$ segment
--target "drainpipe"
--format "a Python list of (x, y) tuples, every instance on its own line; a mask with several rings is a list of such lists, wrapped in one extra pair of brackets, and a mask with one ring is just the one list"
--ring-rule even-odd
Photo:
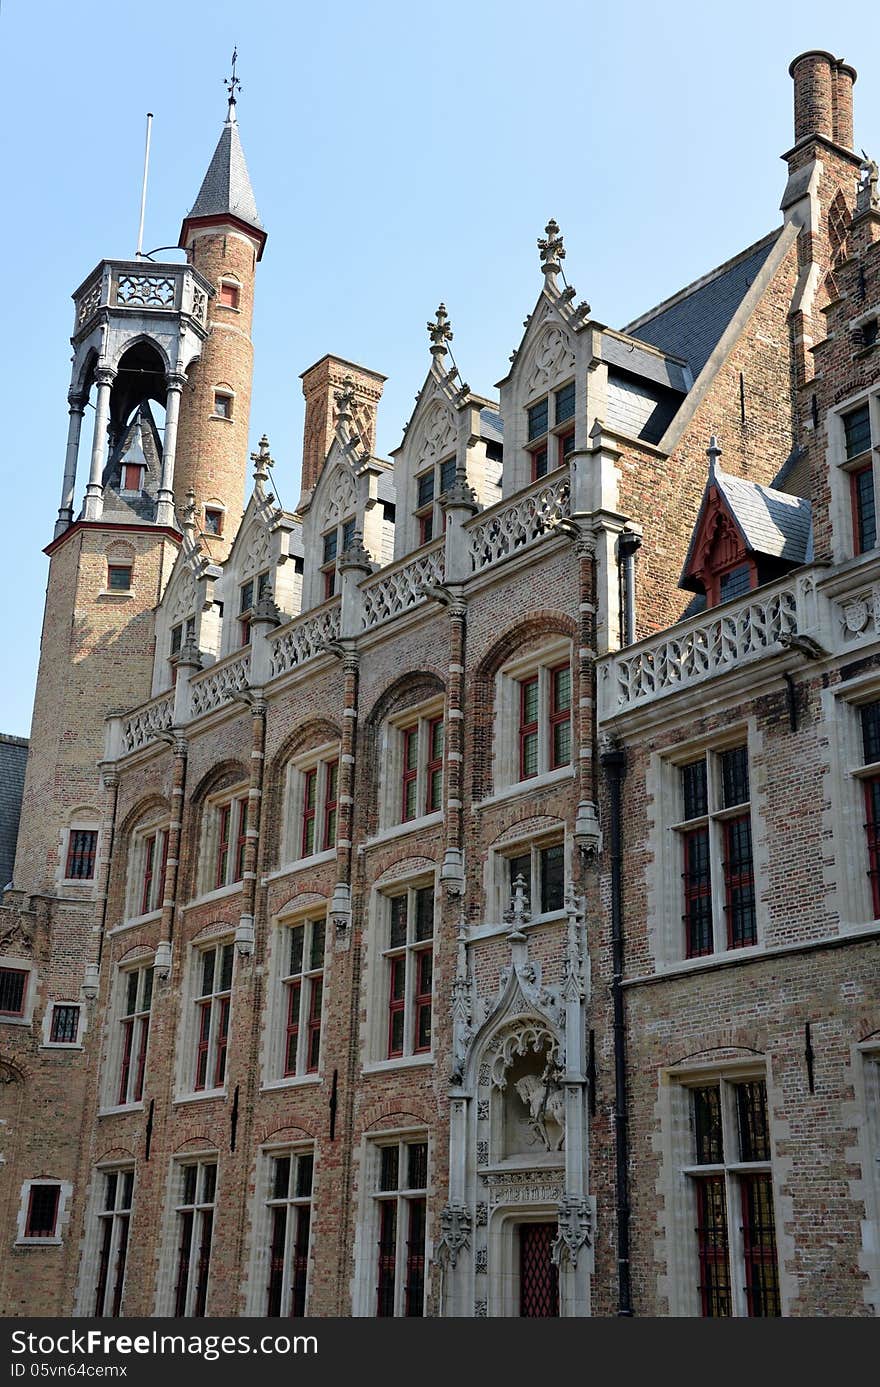
[(620, 595), (620, 618), (621, 646), (631, 645), (636, 638), (635, 567), (635, 556), (642, 543), (642, 536), (633, 529), (627, 529), (620, 532), (617, 543), (617, 554)]
[(89, 961), (86, 965), (82, 990), (85, 998), (90, 1001), (97, 997), (106, 926), (109, 883), (116, 828), (119, 778), (115, 766), (104, 765), (102, 769), (102, 783), (105, 793), (105, 801), (101, 831), (102, 852), (99, 868), (99, 876), (95, 907), (95, 922), (93, 927)]
[(154, 957), (154, 969), (157, 977), (164, 980), (170, 976), (172, 961), (172, 948), (174, 932), (174, 920), (177, 896), (185, 795), (188, 746), (185, 736), (165, 733), (162, 738), (171, 744), (173, 755), (171, 801), (171, 817), (169, 826), (160, 934)]
[(626, 772), (625, 751), (618, 745), (613, 745), (601, 754), (601, 763), (606, 773), (609, 790), (610, 814), (612, 960), (612, 993), (615, 1078), (616, 1209), (618, 1277), (618, 1316), (632, 1316), (629, 1238), (630, 1203), (629, 1198), (629, 1150), (624, 1001), (622, 988), (624, 963), (621, 796), (622, 782)]

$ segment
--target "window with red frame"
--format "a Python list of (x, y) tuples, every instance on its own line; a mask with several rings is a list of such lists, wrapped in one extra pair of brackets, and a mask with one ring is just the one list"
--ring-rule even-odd
[(283, 983), (285, 999), (284, 1011), (285, 1023), (282, 1076), (289, 1077), (318, 1072), (320, 1058), (324, 963), (325, 959), (325, 919), (319, 918), (305, 920), (285, 928)]
[(98, 833), (96, 829), (85, 829), (73, 828), (69, 831), (65, 875), (67, 880), (89, 880), (95, 878), (96, 852)]
[[(531, 480), (536, 481), (566, 462), (575, 445), (575, 432), (573, 422), (576, 405), (575, 383), (572, 381), (527, 408), (527, 446), (530, 456)], [(551, 399), (552, 403), (552, 423), (551, 418)]]
[[(693, 1150), (686, 1168), (696, 1210), (696, 1257), (700, 1313), (705, 1317), (773, 1317), (781, 1315), (766, 1088), (762, 1078), (722, 1080), (690, 1089)], [(741, 1219), (739, 1239), (730, 1237), (729, 1215)]]
[(336, 755), (296, 771), (299, 783), (292, 801), (298, 808), (298, 831), (292, 850), (298, 858), (304, 858), (333, 849), (336, 843), (339, 783), (339, 761)]
[(142, 867), (138, 900), (138, 913), (143, 914), (151, 913), (159, 908), (162, 903), (168, 848), (168, 828), (157, 828), (144, 836), (140, 847)]
[(225, 280), (219, 285), (219, 304), (225, 308), (239, 309), (240, 287), (236, 283)]
[(199, 991), (195, 1001), (196, 1015), (196, 1049), (193, 1086), (194, 1091), (221, 1088), (225, 1080), (234, 955), (234, 947), (231, 942), (199, 950), (196, 958)]
[(24, 1015), (25, 1002), (29, 975), (29, 970), (1, 967), (0, 972), (0, 1017), (20, 1017)]
[(271, 1157), (269, 1195), (266, 1202), (269, 1215), (269, 1274), (265, 1314), (269, 1317), (301, 1317), (305, 1315), (308, 1280), (308, 1266), (314, 1162), (312, 1151), (275, 1152)]
[(567, 661), (548, 668), (541, 668), (518, 681), (519, 722), (518, 727), (518, 780), (524, 780), (571, 764), (572, 681), (570, 665)]
[(387, 802), (389, 821), (393, 823), (410, 821), (431, 813), (443, 811), (444, 718), (441, 711), (416, 717), (411, 724), (392, 729), (391, 735), (398, 749), (399, 763), (399, 790), (396, 803)]
[(875, 548), (877, 541), (876, 497), (874, 485), (871, 449), (872, 442), (869, 406), (867, 402), (843, 415), (844, 448), (849, 478), (853, 528), (853, 548), (856, 555)]
[(244, 863), (244, 852), (247, 834), (247, 819), (248, 797), (245, 793), (217, 806), (217, 839), (212, 887), (216, 889), (236, 883), (242, 879)]
[(387, 946), (384, 952), (388, 981), (387, 1058), (397, 1058), (430, 1051), (432, 1036), (433, 945), (434, 927), (434, 890), (432, 884), (411, 888), (387, 898)]
[(57, 1236), (61, 1188), (59, 1183), (32, 1183), (29, 1190), (25, 1227), (25, 1237), (36, 1239), (53, 1238)]
[(405, 1139), (394, 1144), (377, 1146), (374, 1156), (378, 1167), (374, 1196), (378, 1256), (376, 1270), (376, 1288), (375, 1313), (377, 1317), (422, 1317), (424, 1313), (428, 1146), (425, 1140)]
[(120, 1019), (120, 1056), (119, 1077), (115, 1100), (119, 1106), (140, 1102), (143, 1097), (146, 1057), (148, 1044), (153, 983), (153, 966), (146, 966), (125, 971), (122, 975), (123, 998)]
[[(708, 753), (678, 768), (681, 818), (676, 830), (681, 844), (683, 899), (684, 948), (686, 958), (709, 955), (721, 948), (734, 949), (757, 943), (756, 907), (751, 824), (748, 753), (745, 745)], [(713, 881), (721, 882), (721, 892), (713, 890)]]

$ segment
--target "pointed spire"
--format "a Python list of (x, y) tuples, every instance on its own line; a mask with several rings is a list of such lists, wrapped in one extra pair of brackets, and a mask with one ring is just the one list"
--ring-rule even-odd
[(227, 90), (228, 98), (228, 110), (227, 121), (236, 122), (235, 108), (236, 102), (236, 92), (241, 89), (241, 81), (236, 77), (237, 47), (234, 47), (231, 62), (231, 73), (229, 78), (224, 79), (224, 84)]
[(254, 481), (258, 493), (262, 496), (265, 482), (269, 480), (269, 471), (274, 465), (274, 460), (270, 454), (267, 435), (263, 434), (260, 439), (258, 451), (250, 454), (251, 459), (254, 464)]
[(706, 452), (709, 462), (709, 475), (710, 481), (714, 480), (719, 458), (722, 456), (722, 451), (718, 443), (717, 437), (713, 433), (710, 437), (709, 445)]
[(262, 253), (266, 233), (259, 216), (241, 141), (236, 114), (236, 94), (242, 85), (234, 72), (238, 53), (234, 51), (231, 76), (225, 80), (228, 94), (228, 112), (217, 146), (194, 203), (184, 220), (180, 240), (181, 246), (185, 248), (188, 230), (191, 224), (220, 224), (228, 218), (253, 232), (259, 244), (258, 259)]

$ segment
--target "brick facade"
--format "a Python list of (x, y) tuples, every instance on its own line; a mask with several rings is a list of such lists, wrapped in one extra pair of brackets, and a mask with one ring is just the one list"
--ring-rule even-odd
[[(328, 551), (267, 501), (259, 459), (246, 546), (174, 537), (130, 527), (138, 584), (121, 613), (96, 588), (114, 530), (74, 524), (54, 545), (14, 891), (3, 900), (2, 961), (31, 975), (22, 1015), (0, 1023), (4, 1314), (109, 1312), (120, 1260), (106, 1172), (135, 1173), (119, 1309), (124, 1314), (264, 1315), (271, 1306), (316, 1315), (517, 1315), (876, 1314), (880, 1041), (876, 913), (868, 876), (861, 710), (879, 700), (876, 549), (853, 556), (846, 432), (840, 417), (869, 396), (876, 473), (880, 432), (876, 332), (880, 219), (867, 179), (854, 198), (850, 68), (828, 55), (808, 53), (793, 63), (796, 123), (783, 228), (755, 251), (760, 266), (722, 315), (713, 285), (737, 281), (737, 259), (669, 302), (713, 343), (688, 376), (679, 344), (657, 346), (665, 304), (619, 334), (591, 322), (557, 283), (561, 243), (554, 222), (540, 243), (544, 289), (503, 388), (504, 498), (484, 506), (469, 486), (468, 461), (487, 402), (458, 381), (434, 325), (430, 429), (395, 454), (396, 497), (413, 496), (426, 459), (440, 468), (445, 535), (379, 566), (354, 533), (337, 553), (336, 594), (298, 613), (276, 608), (281, 563), (327, 568)], [(235, 326), (215, 298), (202, 356), (185, 389), (174, 483), (240, 514), (244, 488), (255, 241), (209, 227), (192, 240), (195, 266), (215, 288), (232, 271), (242, 285)], [(712, 612), (678, 586), (707, 481), (706, 445), (715, 434), (731, 475), (812, 500), (815, 555)], [(382, 377), (328, 355), (305, 373), (304, 509), (326, 503), (316, 485), (329, 452), (359, 480), (368, 474)], [(690, 956), (684, 940), (683, 834), (698, 819), (712, 850), (711, 946)], [(161, 600), (173, 564), (228, 634), (209, 651), (174, 629)], [(754, 935), (734, 939), (727, 824), (749, 820)], [(89, 883), (58, 883), (59, 842), (87, 806), (100, 833)], [(638, 395), (664, 416), (663, 432), (628, 435), (609, 400), (638, 367)], [(29, 1180), (61, 1185), (58, 1238), (40, 1241), (25, 1228)], [(706, 809), (686, 815), (679, 796), (682, 766), (708, 765)], [(618, 537), (636, 532), (634, 641), (624, 644), (627, 571)], [(699, 1101), (719, 1110), (713, 1163), (693, 1157)], [(748, 804), (727, 797), (720, 758), (733, 748), (746, 759)], [(47, 1043), (58, 1001), (82, 1006), (75, 1044)], [(182, 1177), (182, 1167), (217, 1163), (216, 1208)], [(704, 1232), (717, 1190), (726, 1201), (723, 1249)], [(216, 383), (235, 391), (234, 421), (209, 417)], [(758, 1104), (746, 1154), (745, 1100)], [(335, 407), (350, 375), (355, 406)], [(632, 360), (616, 379), (621, 340)]]

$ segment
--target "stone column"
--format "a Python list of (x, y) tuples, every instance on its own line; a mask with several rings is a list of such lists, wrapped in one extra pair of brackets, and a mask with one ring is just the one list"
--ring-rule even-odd
[(177, 437), (181, 396), (187, 378), (183, 374), (169, 373), (166, 379), (166, 419), (163, 448), (161, 479), (158, 495), (157, 524), (175, 527), (175, 518), (173, 488)]
[(466, 604), (463, 598), (455, 598), (449, 606), (450, 626), (450, 647), (446, 707), (444, 784), (446, 801), (446, 837), (445, 852), (440, 877), (450, 895), (462, 895), (464, 890), (463, 775), (463, 754), (464, 740), (463, 717), (466, 623)]
[(104, 792), (104, 802), (100, 835), (101, 847), (92, 934), (83, 985), (83, 995), (90, 1001), (97, 996), (99, 988), (100, 965), (102, 956), (109, 883), (115, 831), (119, 778), (115, 767), (103, 767), (102, 772), (102, 784)]
[(337, 829), (337, 879), (330, 907), (330, 914), (334, 936), (334, 947), (348, 949), (351, 937), (351, 875), (354, 791), (355, 784), (359, 657), (355, 649), (345, 651), (343, 659), (344, 687), (343, 722), (340, 757)]
[(596, 543), (593, 534), (582, 534), (575, 542), (579, 590), (577, 667), (578, 671), (578, 704), (574, 726), (577, 743), (578, 806), (575, 828), (575, 841), (588, 857), (594, 857), (599, 845), (599, 825), (596, 804), (597, 798), (594, 756), (595, 715), (596, 603)]
[(85, 519), (95, 521), (100, 519), (103, 511), (103, 475), (106, 462), (111, 389), (117, 373), (112, 368), (100, 367), (95, 374), (97, 389), (96, 411), (89, 480), (86, 491), (85, 510)]
[(174, 920), (181, 849), (188, 748), (185, 737), (177, 735), (170, 737), (173, 753), (172, 787), (171, 792), (171, 818), (169, 827), (160, 930), (160, 939), (157, 945), (154, 964), (157, 977), (165, 979), (170, 975), (172, 960), (172, 945), (174, 930)]
[(265, 758), (265, 736), (267, 705), (260, 692), (255, 690), (253, 700), (250, 705), (252, 718), (252, 738), (246, 833), (242, 879), (241, 914), (235, 937), (238, 954), (248, 956), (253, 952), (257, 868)]
[(69, 406), (69, 423), (61, 501), (54, 533), (56, 538), (63, 533), (73, 521), (73, 509), (79, 446), (82, 422), (87, 397), (72, 391), (68, 396)]

